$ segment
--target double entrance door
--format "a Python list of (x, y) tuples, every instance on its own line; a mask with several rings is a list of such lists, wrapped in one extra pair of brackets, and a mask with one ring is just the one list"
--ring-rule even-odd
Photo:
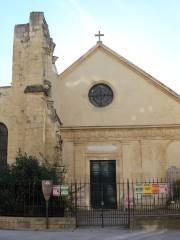
[(91, 160), (90, 163), (90, 187), (91, 203), (91, 207), (94, 208), (99, 208), (112, 209), (117, 208), (117, 200), (116, 179), (116, 161), (114, 160)]

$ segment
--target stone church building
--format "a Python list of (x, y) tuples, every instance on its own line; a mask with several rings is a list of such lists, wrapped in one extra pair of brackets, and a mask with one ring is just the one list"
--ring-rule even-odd
[(100, 41), (62, 73), (58, 75), (55, 64), (57, 57), (53, 55), (55, 44), (50, 36), (47, 23), (42, 12), (31, 12), (29, 23), (15, 26), (13, 52), (12, 86), (0, 87), (0, 164), (13, 163), (19, 148), (23, 152), (34, 155), (43, 163), (50, 163), (55, 164), (59, 167), (65, 165), (67, 171), (66, 178), (73, 181), (80, 180), (90, 182), (92, 176), (100, 176), (103, 172), (119, 181), (124, 178), (137, 179), (149, 179), (166, 176), (168, 168), (173, 166), (180, 167), (180, 96), (138, 67), (109, 48)]

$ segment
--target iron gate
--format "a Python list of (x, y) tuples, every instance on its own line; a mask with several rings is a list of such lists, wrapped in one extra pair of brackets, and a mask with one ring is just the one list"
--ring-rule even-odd
[[(94, 194), (92, 190), (92, 183), (76, 183), (75, 210), (76, 219), (76, 223), (77, 227), (80, 226), (99, 226), (103, 227), (108, 226), (112, 226), (129, 227), (130, 217), (130, 207), (128, 199), (129, 199), (129, 183), (116, 183), (115, 204), (105, 204), (105, 200), (108, 201), (104, 197), (106, 198), (105, 191), (109, 191), (108, 188), (107, 183), (101, 183), (101, 188), (93, 186), (100, 191), (95, 193), (99, 196), (96, 198), (92, 198), (92, 193)], [(113, 190), (112, 192), (112, 202), (114, 202)], [(95, 201), (99, 201), (96, 203)], [(100, 205), (99, 203), (100, 200)]]

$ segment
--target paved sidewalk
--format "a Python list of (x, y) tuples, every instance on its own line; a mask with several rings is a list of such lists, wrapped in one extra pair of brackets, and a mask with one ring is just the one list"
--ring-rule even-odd
[(167, 230), (168, 229), (160, 230), (152, 230), (154, 229), (149, 230), (135, 231), (132, 232), (128, 230), (122, 230), (115, 228), (106, 228), (102, 229), (98, 228), (93, 229), (93, 228), (81, 228), (74, 230), (51, 231), (28, 231), (4, 230), (0, 230), (0, 240), (124, 240), (129, 240), (127, 239), (134, 240), (180, 240), (180, 229), (179, 231)]

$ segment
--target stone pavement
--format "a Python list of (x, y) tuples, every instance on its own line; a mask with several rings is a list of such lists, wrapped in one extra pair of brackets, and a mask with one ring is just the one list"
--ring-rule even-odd
[(97, 228), (79, 228), (75, 230), (48, 231), (27, 231), (21, 230), (23, 231), (9, 230), (0, 230), (0, 240), (124, 240), (129, 240), (127, 239), (136, 240), (180, 240), (180, 230), (169, 230), (165, 229), (161, 230), (155, 230), (153, 229), (137, 231), (122, 230), (117, 228), (103, 228), (105, 229)]

